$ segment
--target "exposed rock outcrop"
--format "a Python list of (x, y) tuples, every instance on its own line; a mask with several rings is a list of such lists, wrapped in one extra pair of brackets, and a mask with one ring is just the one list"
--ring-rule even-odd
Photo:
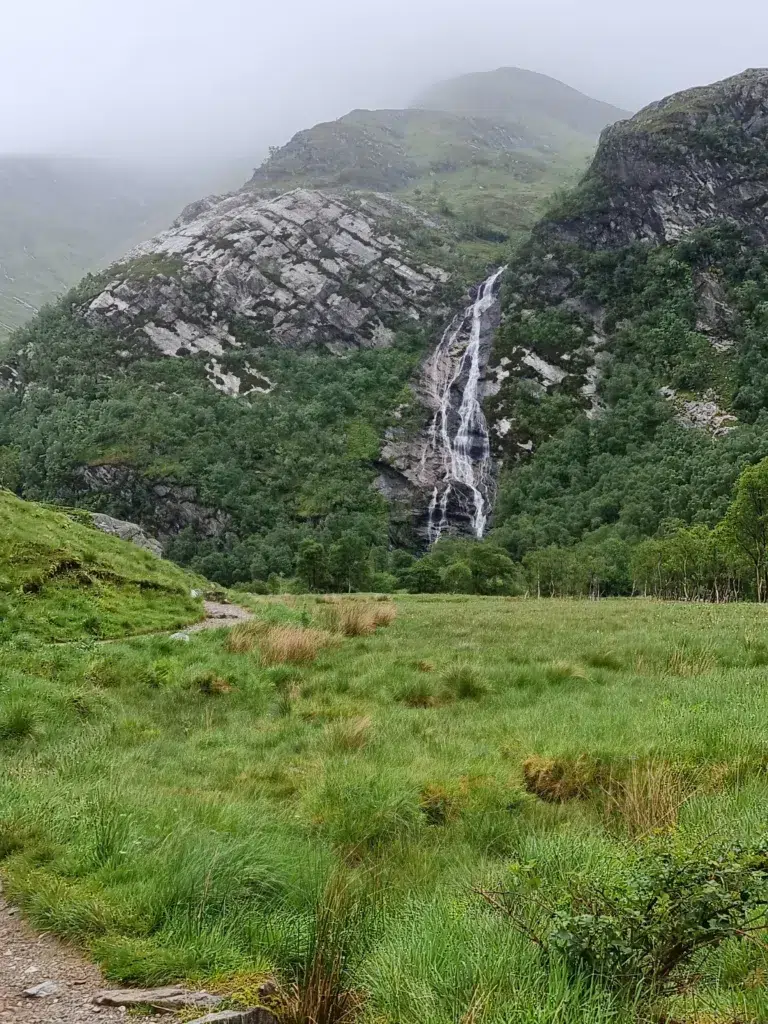
[[(528, 425), (509, 412), (525, 393), (533, 401), (546, 394), (559, 394), (578, 402), (588, 417), (600, 416), (600, 380), (614, 350), (617, 337), (641, 315), (640, 309), (610, 305), (622, 289), (641, 287), (644, 254), (677, 244), (706, 229), (721, 230), (724, 225), (754, 246), (768, 245), (768, 69), (749, 71), (719, 83), (671, 96), (606, 129), (591, 167), (578, 187), (534, 230), (532, 240), (508, 272), (504, 335), (490, 360), (491, 396), (487, 411), (496, 458), (520, 459), (536, 447)], [(728, 298), (727, 281), (703, 259), (685, 266), (692, 266), (689, 305), (679, 316), (690, 318), (686, 330), (717, 358), (728, 354), (734, 347), (733, 335), (736, 312)], [(676, 404), (680, 422), (722, 436), (737, 423), (719, 394), (704, 388)], [(612, 260), (622, 259), (636, 247), (638, 264), (629, 256), (599, 276)], [(675, 382), (662, 377), (657, 384), (674, 390)]]
[[(83, 493), (102, 494), (108, 497), (110, 508), (123, 510), (141, 522), (141, 528), (132, 523), (119, 523), (119, 527), (133, 527), (142, 533), (145, 529), (158, 540), (161, 551), (165, 543), (187, 527), (199, 537), (217, 538), (231, 528), (231, 519), (226, 512), (199, 503), (196, 488), (171, 482), (147, 479), (129, 466), (109, 464), (81, 466), (77, 475)], [(102, 521), (118, 522), (108, 516), (94, 513)], [(154, 542), (144, 534), (147, 541)], [(125, 537), (135, 542), (134, 537)]]
[(571, 197), (561, 215), (538, 226), (536, 236), (592, 248), (614, 248), (641, 241), (657, 243), (676, 241), (696, 228), (726, 217), (745, 228), (757, 245), (768, 241), (768, 69), (755, 69), (706, 87), (687, 90), (650, 105), (628, 120), (619, 122), (603, 131), (597, 155), (581, 187)]
[(301, 188), (271, 199), (247, 189), (229, 196), (205, 200), (188, 207), (170, 230), (139, 246), (114, 268), (114, 277), (82, 312), (90, 325), (114, 328), (124, 337), (144, 339), (163, 355), (176, 356), (205, 352), (216, 358), (238, 345), (238, 321), (267, 343), (299, 347), (322, 345), (337, 353), (353, 347), (385, 347), (393, 341), (395, 328), (402, 323), (435, 319), (447, 315), (445, 288), (450, 275), (418, 252), (412, 236), (435, 228), (425, 217), (391, 197), (363, 195), (341, 197)]
[(117, 519), (102, 513), (91, 513), (91, 518), (94, 526), (101, 531), (129, 542), (159, 557), (163, 555), (163, 548), (159, 541), (151, 537), (137, 524)]

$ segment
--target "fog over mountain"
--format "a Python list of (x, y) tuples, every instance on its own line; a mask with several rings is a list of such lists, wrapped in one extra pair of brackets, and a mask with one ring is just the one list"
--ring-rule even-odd
[(734, 0), (725, 11), (717, 0), (648, 0), (643, 5), (614, 3), (609, 0), (550, 0), (510, 4), (505, 0), (488, 0), (480, 9), (459, 0), (394, 0), (375, 6), (344, 0), (295, 0), (290, 4), (226, 0), (136, 0), (127, 8), (113, 0), (29, 0), (4, 4), (0, 57), (0, 152), (114, 156), (182, 166), (193, 160), (258, 162), (268, 145), (284, 143), (292, 133), (317, 121), (337, 117), (354, 107), (400, 107), (437, 79), (511, 64), (550, 74), (599, 99), (631, 110), (674, 90), (764, 64), (768, 9), (758, 0)]

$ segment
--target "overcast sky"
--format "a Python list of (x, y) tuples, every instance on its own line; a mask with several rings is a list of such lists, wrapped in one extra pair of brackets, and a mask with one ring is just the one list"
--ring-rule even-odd
[(340, 115), (352, 107), (403, 106), (422, 85), (457, 73), (514, 65), (550, 74), (599, 98), (633, 109), (673, 91), (768, 63), (768, 4), (763, 0), (487, 0), (481, 3), (456, 0), (118, 0), (0, 0), (0, 152), (59, 152), (173, 160), (259, 158), (268, 144), (281, 144), (296, 130)]

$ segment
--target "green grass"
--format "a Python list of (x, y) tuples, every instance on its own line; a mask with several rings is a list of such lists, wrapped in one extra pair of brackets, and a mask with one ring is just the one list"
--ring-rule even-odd
[(200, 580), (171, 563), (93, 528), (86, 513), (68, 513), (21, 500), (0, 488), (0, 642), (25, 637), (52, 640), (72, 640), (90, 636), (106, 638), (179, 627), (202, 617), (202, 601), (191, 597), (190, 590), (200, 585)]
[[(461, 1020), (553, 1022), (637, 1021), (637, 1007), (568, 974), (473, 893), (474, 886), (506, 886), (514, 864), (534, 865), (541, 892), (555, 899), (577, 880), (608, 878), (645, 842), (618, 796), (609, 802), (598, 779), (629, 779), (648, 762), (657, 787), (667, 778), (692, 780), (675, 814), (677, 842), (693, 846), (763, 836), (768, 812), (768, 674), (764, 663), (765, 609), (754, 605), (681, 605), (632, 600), (594, 602), (432, 597), (398, 599), (399, 619), (372, 635), (341, 640), (310, 665), (263, 666), (257, 651), (230, 653), (223, 632), (195, 635), (188, 645), (150, 636), (112, 643), (53, 646), (31, 641), (4, 645), (0, 727), (0, 850), (9, 889), (35, 923), (85, 945), (115, 980), (152, 983), (187, 977), (238, 989), (269, 972), (289, 981), (312, 977), (331, 893), (343, 891), (356, 926), (341, 926), (342, 978), (361, 1000), (363, 1020), (439, 1024)], [(766, 947), (758, 942), (720, 949), (704, 960), (696, 987), (668, 1008), (677, 1019), (765, 1020), (768, 1004), (759, 980), (768, 967)], [(580, 798), (551, 803), (526, 790), (523, 764), (580, 773)], [(302, 599), (253, 601), (261, 617), (273, 623), (311, 627), (322, 604)]]

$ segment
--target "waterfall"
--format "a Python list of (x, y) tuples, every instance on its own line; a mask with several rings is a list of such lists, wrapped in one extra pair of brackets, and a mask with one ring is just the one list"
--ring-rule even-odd
[(436, 411), (427, 434), (427, 441), (421, 461), (422, 478), (428, 460), (436, 460), (438, 472), (428, 511), (428, 536), (430, 544), (434, 544), (448, 526), (449, 506), (452, 500), (466, 514), (473, 534), (478, 538), (483, 538), (488, 518), (488, 494), (491, 478), (491, 464), (489, 434), (480, 399), (480, 381), (483, 368), (481, 348), (483, 332), (483, 318), (494, 305), (496, 284), (506, 268), (502, 267), (489, 276), (479, 287), (474, 301), (448, 325), (427, 368), (431, 396), (436, 405)]

